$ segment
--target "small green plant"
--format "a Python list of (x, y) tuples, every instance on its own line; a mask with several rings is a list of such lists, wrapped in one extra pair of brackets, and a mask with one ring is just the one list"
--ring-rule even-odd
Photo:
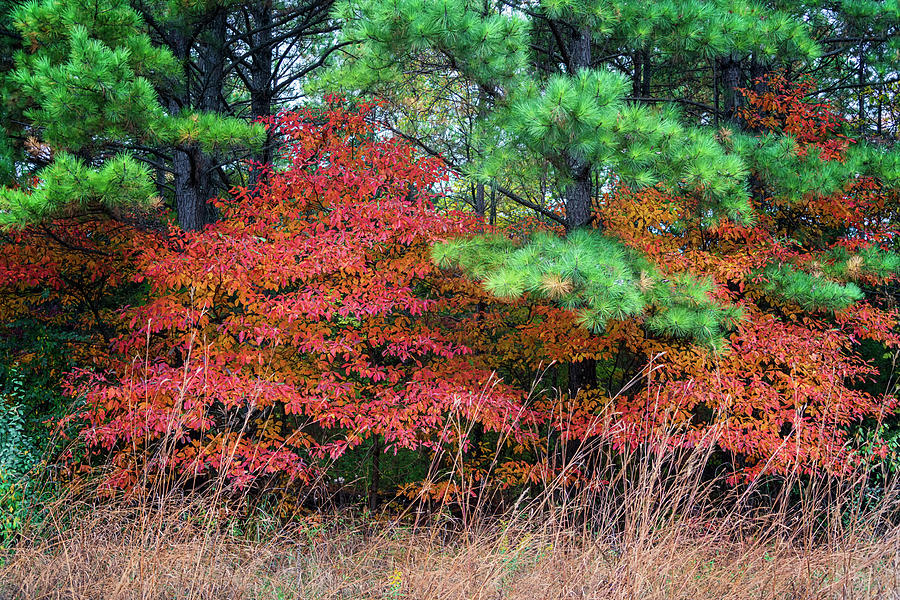
[(27, 494), (28, 482), (19, 477), (12, 476), (5, 471), (0, 471), (0, 544), (4, 544), (13, 538), (22, 528), (27, 521), (29, 502), (29, 495)]
[(387, 580), (387, 597), (391, 599), (397, 599), (401, 598), (403, 582), (403, 575), (401, 569), (395, 569)]
[(24, 378), (18, 370), (12, 370), (5, 394), (0, 395), (0, 471), (13, 474), (23, 474), (31, 468), (36, 460), (36, 445), (27, 432), (27, 427), (25, 417), (23, 413), (23, 401), (25, 397), (25, 391)]
[(8, 543), (23, 527), (27, 520), (36, 497), (33, 475), (39, 463), (39, 446), (29, 433), (23, 407), (26, 396), (25, 378), (18, 369), (14, 368), (10, 370), (5, 390), (0, 396), (0, 543)]

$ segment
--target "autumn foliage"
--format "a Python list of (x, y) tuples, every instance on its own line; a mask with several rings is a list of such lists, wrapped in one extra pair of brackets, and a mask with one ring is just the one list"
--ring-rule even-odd
[(799, 142), (798, 155), (805, 156), (811, 146), (820, 151), (823, 160), (842, 160), (844, 151), (853, 140), (847, 136), (840, 133), (845, 121), (828, 102), (816, 102), (809, 99), (816, 86), (815, 81), (807, 76), (799, 81), (791, 81), (782, 72), (760, 80), (760, 89), (749, 89), (741, 90), (747, 103), (739, 111), (747, 127), (761, 131), (777, 131), (789, 134)]
[(371, 107), (334, 104), (330, 110), (282, 114), (267, 124), (287, 141), (280, 169), (268, 171), (254, 189), (243, 189), (217, 204), (222, 219), (200, 232), (187, 233), (174, 229), (143, 250), (135, 277), (149, 286), (150, 301), (124, 310), (125, 333), (114, 341), (109, 362), (102, 372), (82, 372), (71, 390), (86, 399), (81, 436), (90, 453), (111, 453), (115, 471), (109, 482), (118, 487), (130, 485), (137, 473), (146, 468), (195, 478), (221, 472), (240, 487), (262, 476), (309, 482), (326, 462), (376, 435), (381, 450), (435, 448), (446, 443), (465, 444), (448, 415), (521, 438), (521, 425), (536, 418), (520, 404), (521, 394), (491, 384), (491, 372), (473, 368), (467, 358), (470, 350), (451, 336), (447, 323), (456, 320), (433, 281), (439, 274), (429, 259), (429, 243), (460, 231), (461, 221), (437, 215), (430, 207), (430, 188), (446, 174), (439, 160), (418, 158), (408, 143), (379, 139), (366, 119)]
[[(196, 482), (220, 473), (239, 488), (263, 480), (308, 484), (352, 449), (366, 443), (379, 452), (413, 449), (425, 456), (449, 447), (469, 456), (467, 477), (479, 479), (492, 468), (503, 485), (542, 481), (556, 474), (554, 444), (602, 439), (614, 447), (715, 445), (737, 479), (763, 473), (847, 472), (863, 450), (851, 444), (853, 425), (889, 416), (896, 404), (866, 387), (878, 371), (861, 351), (862, 342), (897, 348), (896, 313), (876, 291), (895, 276), (879, 262), (879, 248), (895, 236), (887, 197), (875, 181), (860, 177), (835, 195), (810, 194), (799, 203), (770, 193), (755, 205), (756, 222), (742, 226), (724, 222), (711, 228), (697, 219), (691, 194), (674, 188), (612, 189), (596, 207), (598, 225), (651, 260), (667, 278), (689, 274), (712, 278), (714, 300), (740, 307), (743, 317), (720, 347), (712, 348), (648, 333), (639, 320), (611, 321), (602, 335), (581, 328), (572, 312), (532, 298), (501, 302), (458, 271), (438, 269), (430, 257), (434, 242), (490, 229), (470, 217), (433, 210), (434, 189), (448, 174), (439, 159), (421, 157), (409, 143), (382, 135), (373, 122), (375, 105), (331, 101), (326, 108), (280, 114), (265, 123), (284, 146), (274, 167), (257, 165), (259, 183), (215, 202), (221, 219), (198, 232), (150, 227), (119, 215), (64, 219), (9, 234), (0, 257), (3, 319), (10, 321), (25, 316), (86, 332), (78, 354), (82, 367), (67, 375), (67, 388), (79, 407), (61, 423), (75, 431), (69, 465), (83, 472), (104, 464), (104, 482), (115, 489), (134, 486), (144, 474)], [(762, 135), (774, 130), (795, 135), (797, 157), (838, 162), (851, 140), (838, 133), (840, 121), (826, 106), (806, 102), (807, 89), (775, 78), (764, 93), (747, 91), (743, 118)], [(860, 286), (867, 298), (844, 308), (812, 308), (774, 290), (771, 280), (789, 268)], [(570, 364), (596, 360), (599, 386), (568, 397), (566, 382)], [(570, 478), (589, 474), (584, 465), (568, 472)]]
[[(611, 333), (629, 352), (643, 357), (654, 368), (641, 392), (627, 395), (617, 403), (624, 420), (634, 425), (632, 439), (651, 438), (678, 423), (688, 432), (672, 442), (689, 445), (712, 440), (725, 452), (737, 477), (776, 472), (847, 472), (864, 453), (884, 452), (877, 439), (869, 439), (865, 448), (853, 443), (852, 428), (865, 420), (881, 423), (897, 407), (894, 398), (881, 395), (870, 386), (879, 371), (862, 353), (862, 343), (889, 349), (898, 348), (897, 312), (880, 290), (895, 278), (895, 272), (880, 266), (881, 248), (894, 239), (896, 218), (889, 210), (891, 195), (870, 178), (858, 178), (833, 195), (808, 194), (799, 201), (760, 187), (761, 200), (755, 204), (756, 222), (746, 227), (724, 222), (710, 230), (691, 220), (691, 198), (670, 190), (650, 189), (637, 192), (621, 189), (605, 197), (599, 211), (604, 223), (628, 244), (646, 253), (674, 274), (688, 271), (714, 278), (717, 298), (739, 305), (745, 315), (720, 351), (715, 352), (675, 342), (648, 338), (632, 323), (623, 323)], [(844, 151), (853, 140), (837, 133), (842, 122), (827, 105), (806, 101), (810, 83), (792, 85), (779, 75), (761, 83), (766, 92), (745, 91), (744, 119), (762, 135), (776, 130), (795, 137), (797, 156), (811, 160), (842, 161)], [(795, 298), (773, 285), (772, 278), (787, 270), (822, 277), (822, 284), (854, 282), (864, 290), (866, 298), (841, 309), (806, 305), (799, 293)]]

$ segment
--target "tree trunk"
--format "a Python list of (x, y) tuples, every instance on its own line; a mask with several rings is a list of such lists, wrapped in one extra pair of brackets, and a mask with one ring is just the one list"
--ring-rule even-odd
[[(253, 25), (259, 31), (251, 36), (252, 48), (250, 58), (250, 84), (251, 118), (268, 117), (273, 111), (274, 84), (272, 33), (272, 4), (270, 0), (249, 3), (248, 10), (252, 17)], [(253, 154), (252, 160), (265, 165), (271, 163), (274, 155), (274, 140), (271, 132), (267, 132), (266, 138), (261, 148)], [(258, 181), (259, 171), (253, 170), (251, 174), (251, 186)]]
[(484, 183), (475, 183), (474, 204), (475, 213), (484, 220), (486, 209), (485, 188)]
[(572, 180), (565, 189), (566, 229), (569, 232), (588, 225), (591, 220), (592, 183), (590, 165), (579, 159), (570, 156), (569, 164), (572, 171)]
[(226, 23), (226, 12), (222, 9), (218, 9), (211, 19), (210, 26), (203, 37), (198, 49), (198, 59), (201, 81), (200, 100), (199, 105), (202, 110), (217, 112), (222, 112), (225, 108), (223, 95), (224, 77)]
[(574, 398), (577, 394), (579, 390), (597, 387), (597, 373), (596, 360), (591, 359), (588, 359), (577, 362), (573, 362), (569, 364), (568, 391), (569, 396)]
[(653, 72), (652, 67), (650, 53), (646, 48), (642, 52), (642, 58), (643, 64), (641, 86), (641, 97), (651, 97), (651, 80)]
[[(572, 180), (565, 190), (566, 230), (570, 232), (581, 227), (587, 226), (591, 220), (591, 204), (592, 194), (591, 165), (575, 151), (567, 151), (566, 157), (570, 176)], [(591, 64), (591, 31), (589, 27), (582, 27), (573, 37), (570, 49), (570, 57), (573, 67), (577, 70), (589, 68)]]
[(732, 121), (736, 120), (738, 116), (738, 110), (742, 103), (743, 98), (739, 90), (743, 87), (741, 63), (740, 59), (734, 54), (729, 57), (718, 59), (719, 63), (718, 71), (720, 75), (722, 83), (722, 91), (724, 98), (724, 102), (723, 111), (726, 118)]
[[(590, 163), (574, 152), (568, 152), (567, 159), (571, 181), (565, 189), (566, 231), (571, 232), (580, 228), (589, 226), (592, 216), (592, 171)], [(572, 398), (582, 389), (596, 386), (596, 360), (584, 360), (569, 364), (569, 394)], [(583, 26), (573, 38), (570, 53), (572, 63), (576, 70), (591, 67), (591, 29)]]
[[(185, 230), (197, 230), (214, 221), (217, 215), (210, 201), (216, 192), (213, 170), (214, 166), (213, 159), (204, 152), (198, 143), (194, 143), (181, 150), (176, 158), (176, 202), (179, 224)], [(223, 96), (225, 51), (224, 44), (226, 33), (226, 14), (224, 10), (220, 10), (213, 16), (197, 52), (200, 74), (199, 107), (202, 111), (221, 112), (225, 109)]]
[(368, 493), (368, 506), (370, 510), (374, 512), (377, 508), (379, 503), (380, 473), (380, 459), (383, 449), (380, 439), (376, 436), (373, 437), (372, 462), (372, 468)]
[[(173, 157), (173, 179), (175, 204), (179, 226), (185, 230), (197, 230), (215, 220), (215, 211), (208, 201), (212, 193), (210, 177), (211, 166), (209, 159), (202, 151), (197, 143), (175, 146)], [(177, 24), (168, 32), (167, 41), (174, 55), (182, 64), (187, 65), (190, 54), (191, 41), (183, 30)], [(192, 86), (190, 69), (186, 67), (185, 72), (189, 74), (183, 87), (175, 91), (168, 99), (168, 109), (171, 114), (176, 115), (186, 108), (192, 106), (191, 98)], [(218, 98), (213, 100), (207, 89), (206, 77), (202, 85), (202, 95), (206, 102), (218, 105)], [(224, 29), (221, 38), (224, 40)]]
[(174, 175), (175, 201), (179, 225), (184, 231), (198, 230), (217, 219), (214, 208), (209, 201), (212, 186), (209, 175), (210, 167), (208, 158), (197, 145), (192, 145), (176, 149), (174, 159)]
[(645, 47), (644, 49), (636, 50), (633, 55), (634, 69), (632, 85), (632, 95), (636, 97), (650, 97), (651, 68), (649, 51)]
[(632, 95), (639, 98), (642, 94), (642, 78), (643, 59), (641, 51), (636, 50), (633, 54), (633, 60), (634, 66), (632, 78)]

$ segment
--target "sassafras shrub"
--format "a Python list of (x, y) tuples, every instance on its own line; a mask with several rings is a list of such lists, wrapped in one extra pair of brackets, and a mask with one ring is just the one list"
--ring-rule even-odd
[(216, 204), (222, 218), (200, 232), (175, 231), (142, 251), (137, 278), (150, 287), (150, 301), (125, 311), (126, 332), (115, 341), (109, 364), (101, 371), (79, 373), (71, 389), (85, 400), (85, 409), (73, 417), (86, 423), (80, 435), (90, 455), (112, 456), (111, 486), (130, 487), (140, 472), (197, 479), (220, 473), (239, 487), (265, 476), (308, 482), (320, 472), (320, 466), (368, 439), (377, 439), (381, 448), (434, 449), (444, 444), (467, 444), (457, 422), (476, 422), (485, 431), (498, 431), (521, 441), (528, 436), (523, 427), (540, 419), (522, 404), (522, 394), (490, 383), (491, 372), (473, 367), (469, 348), (448, 332), (457, 319), (432, 279), (443, 277), (430, 260), (430, 243), (461, 231), (463, 220), (434, 213), (430, 201), (434, 184), (446, 176), (440, 160), (419, 157), (408, 143), (378, 136), (368, 121), (372, 105), (351, 107), (333, 100), (327, 109), (283, 113), (267, 123), (285, 142), (283, 154), (254, 189), (242, 189)]

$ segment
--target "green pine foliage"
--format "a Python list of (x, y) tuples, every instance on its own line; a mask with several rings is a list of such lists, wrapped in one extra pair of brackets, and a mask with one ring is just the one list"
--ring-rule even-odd
[(852, 252), (842, 246), (838, 246), (825, 254), (826, 262), (822, 266), (822, 270), (829, 276), (843, 280), (856, 280), (866, 277), (872, 277), (881, 280), (894, 276), (900, 275), (900, 254), (877, 246), (872, 246)]
[(541, 90), (535, 87), (519, 90), (508, 107), (497, 114), (497, 125), (508, 132), (507, 156), (523, 147), (548, 159), (564, 173), (568, 153), (574, 153), (599, 168), (613, 172), (626, 184), (639, 187), (651, 186), (661, 182), (695, 191), (706, 201), (703, 208), (718, 216), (741, 220), (749, 218), (750, 210), (745, 182), (747, 171), (739, 156), (727, 152), (708, 131), (684, 126), (675, 110), (660, 111), (647, 106), (626, 103), (623, 99), (630, 84), (626, 76), (608, 71), (583, 70), (572, 76), (558, 75), (551, 77)]
[[(713, 130), (687, 125), (678, 111), (626, 100), (633, 85), (628, 77), (610, 70), (568, 67), (550, 76), (533, 68), (532, 42), (543, 22), (512, 10), (486, 15), (481, 4), (462, 0), (380, 2), (376, 0), (346, 0), (339, 11), (345, 21), (344, 40), (357, 42), (351, 55), (324, 84), (373, 92), (400, 79), (404, 69), (420, 61), (445, 62), (447, 70), (469, 79), (488, 98), (492, 109), (480, 119), (477, 157), (468, 166), (470, 176), (488, 183), (515, 165), (529, 164), (534, 156), (549, 163), (559, 189), (571, 183), (573, 161), (586, 163), (593, 172), (615, 176), (619, 182), (635, 187), (663, 184), (695, 198), (698, 218), (707, 224), (726, 218), (747, 222), (752, 219), (747, 182), (750, 162), (763, 151), (748, 148), (749, 142), (722, 144)], [(646, 315), (645, 326), (654, 332), (714, 343), (736, 314), (731, 307), (717, 305), (710, 297), (710, 283), (691, 279), (665, 283), (651, 264), (600, 232), (573, 231), (564, 240), (545, 235), (532, 238), (519, 247), (497, 237), (451, 242), (434, 249), (438, 263), (459, 265), (497, 296), (509, 298), (529, 293), (577, 310), (582, 324), (600, 332), (609, 320)], [(667, 52), (705, 60), (732, 55), (779, 56), (790, 59), (813, 59), (821, 52), (798, 19), (740, 0), (701, 2), (664, 2), (548, 0), (539, 7), (546, 19), (557, 20), (570, 31), (588, 31), (595, 41), (617, 37), (638, 50), (651, 44)], [(774, 142), (770, 152), (785, 149)]]
[(482, 15), (473, 2), (454, 0), (405, 0), (398, 2), (365, 1), (343, 2), (337, 9), (337, 14), (345, 24), (342, 36), (346, 39), (366, 42), (354, 48), (354, 60), (339, 71), (324, 76), (327, 84), (343, 87), (366, 86), (380, 82), (389, 83), (399, 76), (400, 70), (408, 64), (405, 58), (419, 52), (442, 54), (453, 59), (455, 67), (486, 88), (494, 88), (497, 93), (520, 85), (520, 79), (526, 72), (528, 60), (528, 24), (524, 19), (507, 15)]
[(691, 339), (697, 343), (719, 348), (726, 334), (743, 315), (739, 307), (716, 301), (712, 295), (714, 288), (713, 282), (707, 278), (698, 278), (683, 274), (663, 287), (657, 289), (654, 297), (654, 309), (649, 315), (644, 326), (652, 333), (671, 337)]
[(150, 169), (127, 154), (121, 154), (106, 161), (98, 169), (91, 168), (78, 158), (68, 153), (60, 153), (50, 165), (41, 171), (39, 182), (36, 186), (27, 189), (9, 188), (0, 189), (0, 227), (14, 227), (48, 218), (62, 209), (87, 209), (92, 207), (119, 208), (138, 208), (147, 206), (156, 196), (156, 188), (151, 176)]
[(641, 317), (648, 330), (658, 334), (691, 339), (701, 344), (714, 345), (719, 343), (727, 327), (741, 314), (734, 307), (717, 303), (712, 296), (713, 286), (710, 280), (683, 277), (672, 280), (664, 278), (650, 262), (617, 241), (594, 230), (574, 231), (564, 238), (548, 233), (536, 234), (520, 244), (496, 235), (453, 240), (434, 246), (433, 259), (442, 267), (461, 267), (469, 276), (481, 280), (488, 291), (501, 298), (514, 299), (527, 293), (530, 297), (548, 299), (577, 312), (579, 323), (597, 333), (603, 332), (609, 321)]
[(735, 152), (773, 196), (799, 201), (809, 194), (827, 195), (842, 190), (848, 181), (863, 175), (876, 178), (887, 188), (900, 187), (900, 153), (861, 142), (852, 144), (847, 148), (844, 160), (821, 160), (819, 150), (811, 146), (804, 155), (798, 155), (795, 140), (788, 136), (771, 134), (756, 136), (734, 133), (729, 142)]
[(162, 125), (159, 138), (162, 143), (171, 144), (188, 144), (197, 143), (204, 151), (215, 155), (236, 148), (257, 147), (266, 134), (261, 124), (248, 124), (245, 120), (216, 113), (197, 111), (183, 111), (173, 115), (169, 115)]
[[(831, 90), (829, 94), (831, 100), (849, 111), (859, 110), (859, 101), (861, 96), (864, 104), (869, 104), (867, 97), (880, 87), (877, 82), (896, 81), (896, 66), (900, 56), (900, 4), (895, 0), (850, 0), (799, 2), (792, 0), (779, 0), (779, 8), (803, 18), (809, 25), (810, 29), (819, 31), (825, 39), (836, 40), (827, 49), (836, 56), (816, 74), (821, 78), (821, 87)], [(872, 82), (872, 89), (866, 89), (865, 82)], [(865, 68), (860, 70), (860, 57)], [(848, 80), (854, 85), (844, 87)]]
[(20, 65), (12, 77), (34, 104), (25, 113), (35, 127), (41, 128), (43, 140), (51, 146), (77, 150), (98, 142), (95, 138), (99, 132), (113, 140), (132, 138), (141, 139), (152, 135), (166, 115), (149, 80), (136, 74), (135, 69), (146, 60), (174, 68), (169, 54), (160, 51), (159, 56), (142, 56), (127, 46), (111, 47), (99, 39), (93, 38), (83, 26), (73, 25), (68, 42), (68, 54), (61, 62), (54, 61), (50, 53), (21, 54)]
[(15, 68), (7, 79), (23, 106), (30, 136), (43, 146), (46, 156), (37, 158), (36, 184), (0, 189), (0, 226), (16, 226), (51, 217), (61, 211), (93, 205), (130, 208), (152, 204), (160, 195), (149, 166), (159, 159), (160, 151), (178, 144), (198, 144), (209, 153), (253, 146), (265, 138), (262, 127), (216, 114), (191, 111), (170, 111), (163, 103), (158, 90), (183, 86), (184, 72), (170, 51), (153, 44), (143, 19), (126, 0), (30, 0), (11, 11), (12, 21), (24, 45), (15, 55)]
[[(753, 53), (759, 60), (784, 59), (808, 59), (818, 56), (822, 52), (812, 39), (802, 21), (783, 11), (775, 11), (762, 3), (741, 0), (683, 1), (644, 2), (637, 0), (620, 1), (608, 3), (616, 34), (631, 41), (635, 48), (650, 44), (663, 48), (670, 53), (708, 59), (730, 54), (747, 55)], [(557, 0), (549, 4), (565, 4), (565, 0)], [(601, 3), (587, 1), (583, 3), (596, 6)]]
[(15, 162), (15, 153), (14, 146), (4, 131), (0, 130), (0, 186), (12, 184), (16, 177)]
[[(494, 100), (494, 110), (482, 120), (479, 155), (486, 158), (469, 165), (469, 175), (486, 181), (496, 177), (512, 160), (520, 165), (522, 152), (542, 157), (555, 167), (559, 184), (566, 183), (570, 158), (577, 157), (601, 171), (613, 172), (629, 184), (645, 186), (663, 182), (685, 186), (703, 197), (701, 210), (711, 218), (747, 219), (749, 212), (746, 189), (747, 170), (739, 156), (727, 152), (716, 140), (713, 132), (685, 126), (676, 112), (625, 102), (630, 82), (624, 75), (605, 70), (586, 69), (544, 77), (529, 68), (529, 24), (513, 14), (483, 16), (476, 4), (460, 0), (382, 2), (375, 0), (355, 0), (342, 3), (339, 14), (345, 19), (344, 39), (359, 41), (349, 59), (319, 84), (327, 88), (378, 90), (401, 77), (400, 69), (415, 63), (418, 55), (448, 62), (448, 68), (470, 79)], [(634, 27), (620, 18), (628, 2), (601, 8), (596, 3), (556, 2), (546, 8), (551, 13), (564, 13), (593, 28), (594, 35), (613, 26)], [(759, 34), (748, 13), (741, 22), (744, 31)], [(723, 30), (733, 32), (738, 15), (722, 21)], [(670, 3), (670, 10), (659, 12), (658, 19), (678, 12), (677, 3)], [(785, 42), (793, 52), (799, 52), (798, 37)], [(697, 19), (708, 19), (708, 8), (697, 12)], [(811, 55), (816, 48), (808, 41), (802, 45)]]
[[(532, 173), (534, 181), (549, 172), (558, 202), (586, 167), (596, 176), (635, 188), (660, 185), (692, 199), (693, 220), (707, 226), (725, 219), (752, 223), (750, 176), (764, 195), (794, 202), (839, 191), (858, 176), (872, 176), (888, 188), (900, 185), (900, 154), (864, 143), (851, 144), (844, 160), (822, 160), (816, 147), (798, 154), (796, 140), (784, 135), (741, 134), (735, 110), (734, 121), (693, 123), (671, 103), (655, 103), (632, 97), (642, 86), (621, 71), (573, 63), (574, 40), (587, 34), (595, 48), (612, 49), (621, 56), (651, 50), (658, 64), (644, 66), (658, 70), (696, 64), (809, 64), (823, 55), (806, 21), (825, 13), (816, 5), (803, 14), (791, 5), (768, 5), (746, 0), (676, 0), (646, 3), (634, 0), (545, 0), (537, 5), (509, 3), (493, 13), (484, 2), (461, 0), (343, 0), (338, 11), (346, 24), (341, 38), (354, 46), (347, 58), (322, 81), (325, 87), (379, 93), (426, 65), (477, 88), (481, 98), (464, 173), (481, 182), (494, 184), (528, 165), (547, 165), (546, 173)], [(438, 264), (457, 264), (497, 296), (509, 299), (528, 293), (579, 311), (582, 324), (599, 332), (610, 319), (636, 317), (652, 332), (710, 342), (719, 339), (738, 313), (710, 299), (711, 282), (690, 278), (665, 284), (653, 266), (602, 233), (573, 231), (564, 239), (538, 235), (518, 245), (496, 237), (449, 242), (434, 249)], [(852, 260), (834, 257), (821, 273), (783, 265), (768, 267), (760, 276), (772, 297), (813, 310), (838, 310), (861, 298), (861, 290), (848, 280), (865, 273), (881, 276), (894, 270), (897, 258), (887, 251)], [(892, 27), (896, 11), (880, 14), (886, 2), (868, 2), (856, 9), (845, 1), (839, 10)], [(544, 46), (558, 49), (541, 58), (534, 53)]]
[(771, 297), (787, 303), (796, 305), (807, 311), (838, 311), (846, 308), (855, 302), (863, 299), (864, 295), (860, 288), (854, 283), (843, 283), (803, 271), (787, 264), (769, 265), (758, 276), (762, 289)]

